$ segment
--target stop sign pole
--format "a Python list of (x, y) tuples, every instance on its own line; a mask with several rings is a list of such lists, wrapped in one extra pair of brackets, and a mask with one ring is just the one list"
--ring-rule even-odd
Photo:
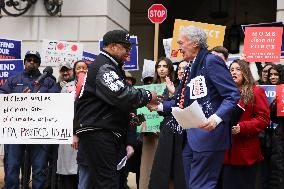
[(148, 17), (151, 22), (155, 24), (155, 28), (154, 43), (154, 61), (157, 61), (158, 57), (158, 47), (159, 29), (159, 24), (161, 23), (166, 19), (167, 15), (167, 9), (161, 4), (153, 4), (148, 10)]

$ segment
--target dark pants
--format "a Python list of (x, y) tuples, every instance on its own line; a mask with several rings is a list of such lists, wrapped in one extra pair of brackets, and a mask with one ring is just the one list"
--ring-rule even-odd
[(90, 172), (92, 181), (95, 189), (119, 189), (119, 174), (117, 170), (118, 157), (120, 152), (120, 142), (119, 138), (110, 131), (100, 130), (89, 134), (85, 134), (80, 137), (80, 141), (79, 150), (83, 151), (84, 156), (85, 155)]
[(223, 188), (226, 189), (255, 189), (256, 177), (257, 168), (257, 164), (252, 164), (254, 165), (246, 166), (240, 166), (224, 165), (223, 170)]
[(217, 151), (203, 152), (199, 152), (193, 151), (191, 147), (189, 145), (186, 141), (185, 146), (183, 152), (183, 158), (187, 188), (188, 189), (213, 189), (216, 187), (224, 159), (224, 155), (225, 151)]
[(58, 189), (78, 189), (78, 179), (77, 175), (57, 175), (58, 179)]
[(42, 189), (46, 178), (44, 171), (46, 170), (47, 166), (48, 149), (49, 145), (26, 145), (14, 144), (4, 145), (5, 154), (4, 161), (5, 179), (4, 177), (5, 183), (4, 189), (19, 189), (19, 175), (21, 166), (23, 161), (25, 151), (26, 147), (31, 159), (32, 171), (32, 188), (35, 189)]

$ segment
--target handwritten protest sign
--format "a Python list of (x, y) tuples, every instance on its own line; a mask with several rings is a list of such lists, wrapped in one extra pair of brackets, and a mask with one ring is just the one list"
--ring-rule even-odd
[[(146, 121), (147, 122), (141, 123), (143, 124), (137, 127), (137, 132), (158, 132), (160, 131), (159, 126), (160, 128), (160, 124), (163, 120), (163, 117), (158, 115), (158, 113), (156, 112), (150, 112), (146, 107), (142, 107), (142, 108), (137, 109), (137, 114), (144, 114)], [(166, 86), (163, 84), (150, 84), (152, 85), (134, 86), (137, 88), (143, 88), (147, 90), (154, 91), (156, 91), (158, 95), (162, 95), (164, 91)]]
[(13, 76), (20, 72), (22, 72), (24, 68), (23, 64), (23, 60), (17, 60), (11, 59), (9, 60), (0, 60), (0, 86), (4, 85), (6, 81), (9, 77)]
[(181, 61), (182, 59), (183, 61), (182, 54), (179, 50), (179, 47), (177, 43), (179, 35), (180, 30), (187, 27), (192, 26), (200, 27), (200, 28), (204, 29), (204, 30), (207, 35), (207, 40), (209, 47), (208, 49), (211, 49), (216, 46), (223, 46), (224, 37), (225, 33), (225, 26), (210, 24), (198, 22), (176, 19), (174, 25), (173, 38), (172, 42), (172, 46), (171, 57)]
[(248, 27), (245, 31), (244, 49), (244, 53), (246, 56), (246, 60), (249, 62), (280, 62), (281, 49), (282, 39), (283, 28), (281, 27)]
[(68, 62), (72, 64), (72, 65), (77, 61), (82, 59), (83, 55), (83, 44), (79, 43), (51, 40), (43, 40), (42, 51), (42, 65), (45, 66), (58, 66), (62, 62)]
[(71, 144), (73, 135), (73, 125), (74, 103), (74, 96), (70, 93), (12, 93), (14, 94), (3, 95), (5, 94), (0, 95), (0, 105), (1, 103), (0, 112), (0, 143), (3, 144)]
[(0, 38), (0, 59), (21, 59), (21, 47), (22, 41), (9, 39), (4, 39)]

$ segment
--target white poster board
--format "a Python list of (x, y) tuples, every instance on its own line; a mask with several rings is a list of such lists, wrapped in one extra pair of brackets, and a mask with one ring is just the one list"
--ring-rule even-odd
[(79, 43), (62, 41), (52, 40), (43, 40), (42, 49), (42, 66), (58, 66), (62, 62), (68, 62), (72, 65), (77, 61), (82, 59), (83, 57), (83, 44)]
[(70, 93), (15, 93), (11, 94), (1, 94), (0, 97), (0, 144), (71, 144), (73, 136), (73, 127), (74, 105), (74, 95)]

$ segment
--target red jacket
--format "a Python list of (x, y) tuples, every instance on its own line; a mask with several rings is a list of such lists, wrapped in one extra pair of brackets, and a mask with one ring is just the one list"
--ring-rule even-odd
[[(232, 144), (231, 149), (226, 151), (225, 156), (224, 164), (235, 165), (249, 165), (253, 164), (258, 161), (263, 159), (261, 152), (258, 134), (263, 130), (269, 125), (270, 117), (270, 112), (268, 102), (265, 95), (264, 91), (259, 87), (255, 86), (253, 87), (254, 99), (253, 104), (251, 103), (245, 106), (245, 111), (242, 115), (239, 122), (240, 128), (240, 133), (236, 134), (237, 135), (232, 135)], [(244, 104), (241, 100), (238, 104)]]

